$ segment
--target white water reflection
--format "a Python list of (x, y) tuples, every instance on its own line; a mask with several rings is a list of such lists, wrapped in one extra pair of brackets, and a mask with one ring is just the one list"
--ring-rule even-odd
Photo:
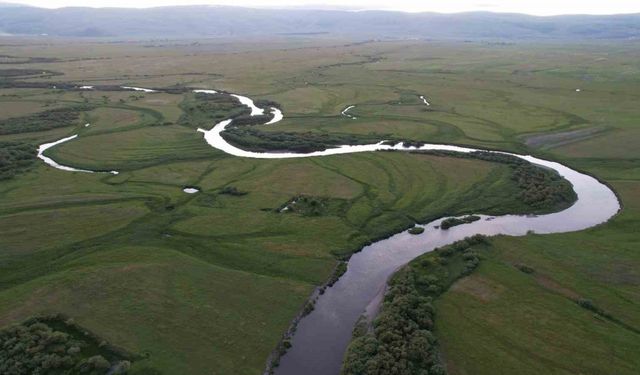
[(58, 163), (52, 159), (44, 155), (45, 151), (55, 146), (72, 140), (79, 136), (76, 134), (71, 136), (58, 140), (54, 142), (42, 144), (38, 147), (37, 157), (44, 161), (47, 164), (57, 169), (66, 171), (77, 172), (90, 173), (94, 173), (94, 171), (87, 170), (75, 168), (63, 165)]
[(342, 115), (355, 120), (358, 118), (348, 113), (347, 112), (352, 109), (355, 108), (355, 105), (351, 105), (347, 107), (341, 112)]
[(157, 90), (142, 88), (138, 87), (122, 86), (120, 87), (123, 89), (136, 91), (148, 93), (153, 93), (157, 92)]
[(242, 104), (250, 108), (251, 110), (251, 116), (263, 115), (265, 110), (258, 107), (257, 107), (252, 99), (247, 97), (235, 94), (231, 94), (231, 96), (236, 97), (240, 102)]
[(273, 107), (271, 107), (271, 111), (274, 117), (268, 122), (264, 125), (269, 125), (274, 124), (281, 121), (284, 117), (284, 116), (282, 112), (279, 108)]
[(211, 94), (215, 94), (219, 93), (215, 90), (205, 89), (197, 89), (192, 91), (195, 93)]
[[(47, 164), (52, 167), (60, 170), (72, 172), (93, 173), (109, 173), (118, 176), (119, 172), (114, 170), (106, 172), (99, 172), (95, 171), (76, 168), (60, 164), (51, 158), (44, 155), (45, 151), (53, 147), (72, 140), (78, 137), (78, 134), (77, 134), (49, 143), (39, 145), (38, 150), (37, 157), (42, 160)], [(85, 124), (85, 127), (89, 125), (90, 124)]]

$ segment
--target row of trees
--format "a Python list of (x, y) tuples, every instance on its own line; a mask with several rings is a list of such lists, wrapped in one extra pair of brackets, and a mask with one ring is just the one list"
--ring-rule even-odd
[(374, 321), (371, 329), (363, 328), (360, 323), (354, 331), (354, 339), (346, 352), (341, 375), (446, 375), (446, 369), (441, 362), (438, 350), (438, 342), (433, 330), (436, 312), (432, 301), (442, 293), (457, 279), (472, 272), (478, 265), (480, 261), (476, 248), (488, 242), (484, 236), (477, 235), (441, 248), (420, 257), (398, 272), (390, 281), (380, 314)]
[(33, 132), (37, 132), (57, 128), (70, 126), (77, 123), (82, 112), (90, 110), (92, 107), (85, 105), (76, 106), (52, 109), (32, 114), (0, 120), (0, 135)]
[(223, 134), (224, 138), (229, 142), (240, 147), (254, 151), (262, 152), (267, 151), (288, 151), (302, 153), (325, 150), (325, 149), (346, 144), (352, 145), (359, 144), (365, 144), (375, 142), (378, 138), (374, 136), (364, 136), (344, 134), (335, 134), (311, 132), (282, 132), (264, 131), (250, 127), (243, 126), (227, 129)]

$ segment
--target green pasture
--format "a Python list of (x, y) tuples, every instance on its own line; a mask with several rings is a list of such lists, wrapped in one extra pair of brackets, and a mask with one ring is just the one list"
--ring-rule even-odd
[[(119, 175), (74, 173), (55, 170), (38, 160), (12, 179), (0, 181), (0, 326), (6, 326), (42, 314), (63, 313), (113, 344), (146, 357), (133, 363), (132, 373), (257, 374), (314, 288), (329, 279), (336, 264), (366, 243), (443, 215), (471, 213), (524, 213), (532, 210), (517, 199), (518, 189), (507, 165), (476, 160), (400, 153), (368, 153), (306, 159), (276, 160), (242, 159), (228, 156), (208, 146), (196, 129), (247, 111), (228, 101), (207, 104), (216, 112), (210, 116), (188, 109), (197, 104), (192, 93), (179, 94), (8, 88), (0, 90), (0, 121), (77, 105), (92, 106), (75, 122), (56, 129), (0, 135), (0, 142), (21, 142), (32, 147), (78, 133), (78, 138), (49, 150), (46, 154), (65, 165), (102, 171), (118, 170)], [(637, 373), (640, 336), (628, 327), (639, 329), (640, 265), (637, 236), (639, 196), (638, 138), (640, 61), (637, 43), (567, 45), (532, 45), (405, 41), (350, 44), (346, 41), (284, 41), (269, 43), (203, 41), (203, 45), (144, 48), (142, 43), (54, 42), (3, 47), (13, 56), (60, 57), (61, 61), (20, 66), (64, 73), (47, 80), (92, 85), (209, 88), (277, 102), (286, 116), (280, 124), (259, 128), (266, 132), (314, 133), (462, 144), (527, 153), (564, 162), (605, 180), (619, 193), (625, 209), (610, 223), (578, 233), (495, 239), (475, 273), (453, 285), (439, 300), (436, 330), (450, 374), (517, 373)], [(318, 198), (327, 204), (319, 216), (278, 212), (278, 208), (298, 196)], [(585, 297), (625, 324), (602, 321), (574, 301)], [(535, 146), (526, 146), (530, 137), (559, 133), (563, 136), (545, 139)], [(574, 137), (572, 131), (587, 128), (604, 130)], [(523, 263), (536, 270), (525, 275), (514, 265)], [(194, 195), (181, 192), (186, 185), (202, 189)], [(339, 115), (350, 104), (355, 120)], [(220, 194), (230, 186), (247, 195)], [(425, 94), (431, 106), (418, 99)]]

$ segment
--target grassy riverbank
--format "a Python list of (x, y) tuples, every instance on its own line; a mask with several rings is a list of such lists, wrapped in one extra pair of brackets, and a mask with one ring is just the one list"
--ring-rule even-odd
[[(639, 278), (636, 271), (640, 258), (632, 228), (639, 223), (638, 186), (632, 182), (619, 182), (613, 184), (625, 204), (625, 210), (611, 222), (600, 227), (577, 233), (544, 236), (532, 235), (520, 238), (501, 237), (492, 241), (492, 249), (473, 275), (456, 283), (435, 305), (441, 313), (435, 327), (450, 374), (507, 374), (515, 372), (523, 374), (556, 373), (560, 374), (597, 373), (635, 374), (640, 366), (637, 353), (640, 349), (640, 308), (637, 303)], [(587, 308), (579, 301), (590, 301), (597, 310)]]

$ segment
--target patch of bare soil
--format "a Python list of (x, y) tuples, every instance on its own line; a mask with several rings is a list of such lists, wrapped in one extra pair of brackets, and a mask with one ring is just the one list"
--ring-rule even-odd
[(450, 289), (452, 291), (471, 295), (484, 302), (489, 302), (499, 297), (506, 288), (503, 286), (487, 278), (476, 275), (471, 275), (460, 280), (453, 284)]

